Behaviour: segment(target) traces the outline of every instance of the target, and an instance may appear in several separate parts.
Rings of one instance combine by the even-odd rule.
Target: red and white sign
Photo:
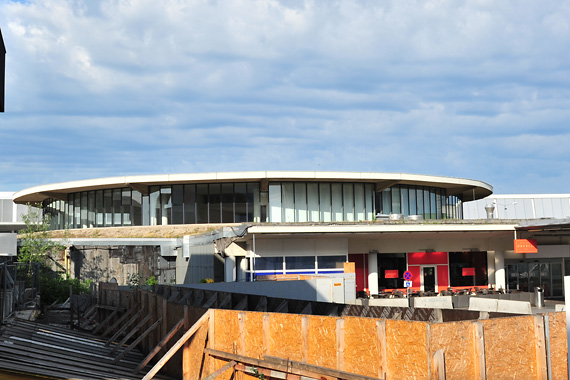
[[[462,276],[475,276],[475,268],[473,267],[469,268],[462,268]]]
[[[385,278],[396,278],[396,280],[399,276],[399,271],[397,270],[385,270]]]
[[[538,252],[537,245],[537,241],[534,239],[515,239],[514,242],[514,252],[517,253],[536,253]]]

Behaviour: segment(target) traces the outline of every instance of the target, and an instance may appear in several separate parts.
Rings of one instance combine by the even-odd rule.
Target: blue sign
[[[408,288],[412,287],[412,281],[404,281],[404,285],[407,289]]]
[[[410,281],[412,277],[412,273],[410,271],[406,271],[403,276],[406,281]]]

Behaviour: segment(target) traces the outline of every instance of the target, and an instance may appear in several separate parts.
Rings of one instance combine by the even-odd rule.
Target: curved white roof
[[[125,187],[130,187],[144,193],[148,191],[148,186],[159,185],[226,182],[259,182],[284,181],[333,182],[360,182],[375,183],[377,190],[400,184],[437,187],[447,189],[447,195],[462,196],[464,200],[470,200],[479,199],[492,194],[492,186],[482,181],[450,177],[396,173],[344,172],[295,171],[255,171],[251,172],[231,172],[176,174],[144,175],[113,177],[58,183],[38,186],[19,191],[12,196],[15,203],[40,202],[48,198],[65,199],[67,194],[76,192]]]

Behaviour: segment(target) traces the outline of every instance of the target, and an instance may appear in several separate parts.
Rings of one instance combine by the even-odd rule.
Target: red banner
[[[385,278],[399,278],[399,275],[398,270],[385,270]]]
[[[515,239],[514,242],[514,252],[517,253],[536,253],[538,252],[537,245],[537,241],[534,239]]]
[[[462,268],[462,276],[475,276],[475,268],[473,267],[469,268]]]

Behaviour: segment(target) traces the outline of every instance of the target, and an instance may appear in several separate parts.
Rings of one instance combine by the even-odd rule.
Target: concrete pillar
[[[371,294],[379,294],[378,283],[378,262],[377,253],[368,253],[368,287]]]
[[[505,271],[504,260],[504,251],[494,251],[495,277],[495,283],[497,289],[506,289]]]
[[[227,282],[235,282],[236,280],[236,258],[232,256],[227,256],[225,259],[225,272],[224,281]]]
[[[248,269],[249,259],[246,257],[237,257],[237,262],[238,260],[239,265],[237,265],[237,281],[240,282],[245,282],[247,278],[246,274]]]

